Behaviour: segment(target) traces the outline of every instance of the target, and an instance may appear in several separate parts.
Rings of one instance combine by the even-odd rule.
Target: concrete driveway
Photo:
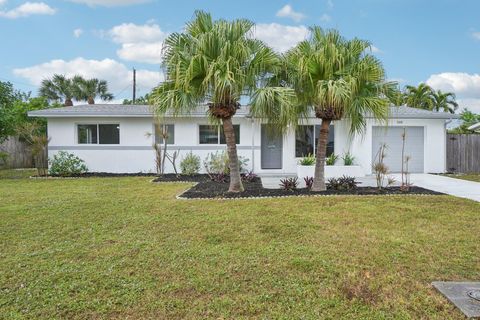
[[[431,174],[411,174],[410,180],[413,185],[455,196],[469,199],[480,202],[480,183],[437,175]],[[371,175],[363,178],[358,178],[362,186],[376,186],[375,177]],[[401,179],[401,174],[392,174],[396,181],[393,185],[400,185]]]

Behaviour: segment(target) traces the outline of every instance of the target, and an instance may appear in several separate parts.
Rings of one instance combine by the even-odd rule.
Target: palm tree
[[[263,76],[267,74],[274,74],[275,68],[280,68],[280,59],[272,50],[259,40],[253,39],[252,32],[254,25],[251,21],[240,19],[232,21],[218,20],[214,21],[210,14],[197,10],[193,20],[187,23],[184,33],[173,33],[165,40],[163,62],[167,80],[154,89],[150,97],[150,102],[159,116],[170,110],[175,115],[192,112],[201,104],[207,102],[208,106],[207,114],[211,122],[223,126],[227,147],[227,152],[229,160],[230,178],[229,192],[239,192],[244,191],[240,176],[234,128],[232,124],[232,119],[240,105],[239,101],[242,95],[252,95],[262,81]]]
[[[110,101],[115,97],[108,90],[108,83],[104,80],[100,80],[96,78],[89,79],[85,79],[80,76],[75,76],[72,81],[76,84],[77,89],[75,93],[75,99],[79,101],[86,101],[90,104],[95,104],[95,100],[98,95],[103,101]]]
[[[417,87],[409,85],[405,86],[405,104],[410,107],[422,109],[427,110],[433,110],[435,105],[434,92],[432,88],[424,83],[420,83]]]
[[[73,100],[74,94],[76,90],[75,85],[72,80],[63,75],[55,74],[51,79],[46,79],[42,80],[41,85],[39,91],[39,96],[42,96],[46,98],[50,101],[61,102],[63,101],[64,106],[73,106]]]
[[[439,90],[433,93],[433,95],[434,105],[433,110],[438,111],[448,112],[453,114],[458,108],[458,104],[456,101],[456,97],[454,93],[449,92],[445,92],[445,93]]]
[[[361,39],[346,40],[335,30],[326,32],[317,26],[310,28],[311,33],[310,38],[301,42],[295,47],[286,53],[286,83],[295,91],[297,101],[292,104],[297,106],[296,113],[303,116],[313,111],[317,118],[322,119],[316,154],[316,162],[315,173],[312,191],[322,191],[326,189],[325,183],[324,170],[328,135],[331,122],[345,118],[349,120],[351,134],[363,132],[366,125],[365,114],[370,114],[376,119],[387,120],[389,100],[386,96],[392,96],[396,89],[396,83],[385,81],[385,73],[381,62],[369,53],[370,43]],[[284,111],[285,117],[295,117],[294,112]]]

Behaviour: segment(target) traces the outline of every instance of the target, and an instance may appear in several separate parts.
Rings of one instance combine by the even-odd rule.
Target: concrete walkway
[[[413,185],[455,196],[469,199],[480,202],[480,183],[476,182],[452,178],[438,175],[428,174],[411,174],[410,180]],[[287,176],[264,176],[266,177],[261,177],[263,186],[270,189],[279,189],[280,180]],[[372,175],[356,179],[361,183],[360,186],[376,186],[375,177]],[[396,181],[394,185],[400,185],[401,178],[401,174],[392,174]]]

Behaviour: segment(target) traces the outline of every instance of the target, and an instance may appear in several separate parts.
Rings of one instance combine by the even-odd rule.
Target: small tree
[[[47,171],[48,165],[47,150],[48,144],[50,140],[44,132],[39,124],[35,122],[27,122],[18,127],[17,131],[20,137],[26,141],[30,146],[34,160],[37,171],[39,176],[47,176]]]

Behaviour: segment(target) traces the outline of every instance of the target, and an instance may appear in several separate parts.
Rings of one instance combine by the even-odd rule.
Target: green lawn
[[[445,176],[453,178],[461,179],[466,180],[478,182],[480,182],[480,173],[471,173],[469,174],[445,174]]]
[[[448,196],[333,197],[219,201],[209,200],[176,200],[174,196],[186,188],[186,184],[151,184],[149,178],[60,179],[0,179],[0,319],[96,319],[100,318],[133,319],[326,319],[463,319],[462,315],[429,285],[433,280],[478,280],[480,276],[480,203]]]

